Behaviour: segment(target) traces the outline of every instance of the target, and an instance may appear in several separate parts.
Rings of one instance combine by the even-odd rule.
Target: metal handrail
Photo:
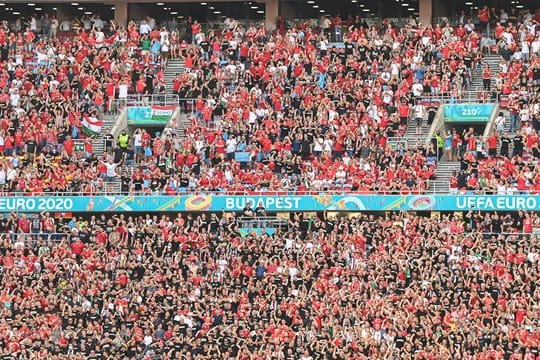
[[[235,220],[240,228],[253,228],[257,227],[276,228],[288,227],[288,220],[274,216],[260,216],[246,217],[240,216]]]
[[[483,101],[487,103],[495,102],[499,102],[499,100],[501,93],[498,91],[493,90],[489,91],[480,89],[476,89],[472,90],[462,90],[460,96],[453,96],[446,94],[435,94],[423,95],[418,97],[414,97],[415,100],[422,102],[434,103],[445,104],[453,104],[476,103]]]
[[[48,242],[59,242],[63,240],[71,241],[72,235],[68,233],[51,233],[41,232],[39,233],[12,233],[6,234],[10,238],[13,243],[20,242],[27,243],[29,242],[34,243],[41,240]]]
[[[358,196],[375,195],[443,195],[455,196],[476,195],[501,196],[540,195],[540,191],[536,190],[519,190],[512,188],[503,194],[497,193],[496,189],[463,190],[459,189],[451,194],[449,186],[446,182],[443,189],[437,185],[437,180],[430,180],[425,183],[429,183],[434,186],[421,191],[413,190],[398,190],[384,191],[364,190],[362,191],[345,189],[311,190],[227,190],[220,191],[218,190],[205,190],[201,189],[195,190],[185,189],[185,191],[178,191],[172,194],[162,191],[157,192],[147,191],[142,191],[138,192],[132,191],[125,192],[118,188],[116,183],[104,183],[104,190],[97,190],[90,193],[72,191],[64,192],[33,192],[11,191],[0,192],[0,196],[5,197],[26,196],[69,196],[73,197],[86,196],[198,196],[313,196],[336,195]],[[107,184],[111,184],[111,188],[107,190]]]
[[[110,114],[120,114],[124,107],[135,107],[158,106],[168,106],[172,105],[177,107],[179,103],[179,96],[175,94],[128,94],[127,98],[120,98],[112,100],[108,110]]]

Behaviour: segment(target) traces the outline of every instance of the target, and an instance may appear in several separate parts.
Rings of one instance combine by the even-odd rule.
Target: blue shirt
[[[151,51],[153,54],[157,54],[160,51],[161,45],[159,41],[156,41],[152,44]]]
[[[415,73],[416,79],[421,80],[425,79],[424,78],[425,70],[424,68],[417,68],[416,70],[415,68]]]

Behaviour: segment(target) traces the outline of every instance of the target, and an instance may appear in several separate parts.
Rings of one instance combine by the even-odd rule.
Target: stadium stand
[[[232,214],[175,216],[163,215],[109,215],[75,218],[64,224],[45,213],[30,218],[13,214],[0,220],[2,239],[0,246],[2,274],[0,337],[2,355],[52,357],[59,355],[95,359],[112,357],[173,359],[178,357],[238,359],[291,358],[307,359],[386,358],[511,358],[521,353],[529,360],[538,357],[538,306],[537,269],[540,264],[538,237],[530,232],[540,225],[537,215],[523,212],[513,215],[470,212],[461,217],[445,214],[436,219],[404,213],[381,215],[358,214],[351,218],[291,216],[287,230],[270,236],[253,234],[241,238],[237,231],[239,219]],[[46,241],[45,233],[60,233],[54,241]],[[43,228],[43,235],[27,234]]]
[[[495,43],[483,36],[488,24],[477,30],[472,23],[418,26],[413,19],[401,27],[384,21],[372,26],[351,17],[343,22],[343,45],[330,44],[324,30],[301,23],[287,29],[283,21],[274,34],[255,27],[229,26],[222,31],[205,31],[194,21],[186,37],[150,22],[130,22],[127,29],[79,24],[73,33],[39,36],[29,29],[13,31],[4,24],[0,28],[0,206],[16,210],[0,216],[0,358],[77,359],[411,359],[540,359],[540,320],[538,280],[540,219],[537,211],[519,211],[521,207],[540,209],[540,198],[510,195],[539,191],[537,90],[540,77],[539,33],[529,17],[495,26]],[[154,195],[178,195],[199,193],[238,195],[364,194],[380,207],[349,213],[295,213],[273,218],[265,206],[245,201],[237,212],[210,213],[213,197],[207,196],[191,213],[185,203],[193,198],[173,196],[159,203]],[[105,117],[115,115],[129,96],[163,96],[176,93],[184,120],[155,133],[143,128],[111,138]],[[440,105],[468,99],[499,102],[501,114],[486,139],[475,129],[452,129],[432,142],[426,136]],[[431,186],[442,158],[461,167],[448,181],[461,211],[429,213],[438,203],[424,194]],[[39,200],[66,198],[40,195],[89,195],[85,213],[25,212],[18,208]],[[125,198],[133,203],[156,200],[156,208],[139,213],[125,207]],[[337,212],[345,208],[331,197],[317,196],[318,203]],[[511,196],[506,197],[465,197],[471,192]],[[478,211],[472,204],[489,204],[495,212]],[[387,207],[387,194],[422,196],[400,196]],[[391,212],[404,204],[417,212]],[[106,145],[98,151],[96,144],[106,139]],[[120,181],[120,191],[108,191]]]

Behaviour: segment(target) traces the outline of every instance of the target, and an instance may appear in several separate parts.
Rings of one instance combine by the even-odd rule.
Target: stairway
[[[122,183],[120,177],[117,177],[114,181],[108,182],[106,182],[101,185],[100,194],[101,195],[111,194],[112,195],[119,195],[121,192],[121,185]]]
[[[403,139],[407,144],[407,148],[415,148],[420,145],[425,143],[429,133],[430,128],[427,124],[427,115],[422,121],[421,134],[417,135],[416,132],[417,128],[416,121],[413,119],[408,122],[406,130]]]
[[[173,81],[177,74],[184,74],[185,72],[184,60],[180,58],[180,59],[169,60],[164,72],[165,81],[167,94],[173,94]],[[185,137],[185,129],[191,125],[189,118],[187,114],[183,112],[183,108],[181,105],[180,110],[181,112],[179,117],[179,121],[174,128],[169,128],[168,133],[175,134],[182,139]]]
[[[164,75],[166,87],[166,94],[173,94],[173,89],[172,84],[176,74],[183,74],[185,71],[184,60],[180,58],[180,59],[169,60],[166,67],[164,71]]]
[[[483,82],[482,75],[484,67],[487,63],[491,70],[491,89],[493,90],[495,87],[495,80],[496,76],[499,72],[499,66],[501,57],[497,54],[485,54],[481,64],[478,64],[473,70],[471,84],[468,89],[464,93],[464,98],[467,99],[476,100],[477,96],[477,90],[483,90]]]
[[[93,139],[92,140],[92,148],[94,155],[95,153],[96,158],[100,159],[102,158],[104,153],[105,153],[105,138],[101,137]]]
[[[104,117],[101,132],[98,136],[92,139],[92,148],[93,152],[98,159],[102,158],[106,148],[105,140],[105,136],[110,133],[116,122],[119,115],[114,113],[112,114],[105,114]]]
[[[453,172],[454,171],[458,172],[460,169],[460,162],[449,162],[443,158],[438,164],[435,173],[436,179],[430,182],[429,193],[439,193],[448,194],[449,190],[449,180]]]
[[[116,123],[118,117],[120,112],[118,114],[114,113],[109,114],[105,114],[102,127],[101,129],[101,133],[103,136],[110,133],[110,132]]]

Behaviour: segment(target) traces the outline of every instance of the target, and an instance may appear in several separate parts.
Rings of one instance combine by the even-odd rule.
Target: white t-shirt
[[[116,167],[119,165],[115,163],[105,163],[106,169],[106,176],[109,177],[116,177],[117,175],[116,171]]]
[[[11,168],[7,170],[6,175],[6,179],[7,181],[11,181],[15,179],[17,175],[17,171],[13,168]]]
[[[137,133],[133,135],[134,147],[141,146],[142,146],[142,135],[139,133]]]
[[[422,84],[418,83],[412,85],[412,89],[413,95],[417,97],[421,96],[423,92],[423,88]]]
[[[67,20],[61,22],[60,26],[60,30],[63,31],[71,31],[71,22]]]
[[[103,43],[105,39],[105,34],[101,31],[97,31],[95,32],[96,38],[95,37],[96,43],[96,45],[101,46]]]
[[[30,26],[29,26],[31,31],[36,31],[37,29],[37,21],[33,16],[30,21]]]
[[[415,106],[414,109],[415,118],[423,118],[425,114],[425,108],[423,105],[419,104]]]
[[[148,335],[147,334],[144,338],[144,344],[147,346],[151,345],[153,340],[152,336]]]
[[[101,29],[103,28],[105,24],[103,20],[99,18],[93,20],[94,24],[94,28],[101,28]]]
[[[165,40],[161,42],[161,51],[163,52],[167,52],[169,51],[169,47],[170,43],[169,40],[165,39]]]
[[[20,96],[18,92],[17,92],[10,94],[10,102],[11,106],[16,107],[18,107],[20,99]]]
[[[144,23],[140,25],[140,31],[139,31],[141,35],[145,34],[149,34],[150,33],[152,29],[151,28],[147,23]]]
[[[234,138],[229,138],[226,142],[226,151],[227,153],[231,153],[236,151],[237,143],[236,139]]]
[[[92,24],[91,20],[86,18],[87,19],[83,19],[82,22],[84,30],[90,30],[92,28]]]
[[[162,42],[162,44],[167,37],[168,39],[168,32],[166,31],[161,31],[160,34],[160,42]]]
[[[117,87],[119,88],[119,93],[118,97],[123,99],[128,97],[128,88],[127,84],[121,84]]]

